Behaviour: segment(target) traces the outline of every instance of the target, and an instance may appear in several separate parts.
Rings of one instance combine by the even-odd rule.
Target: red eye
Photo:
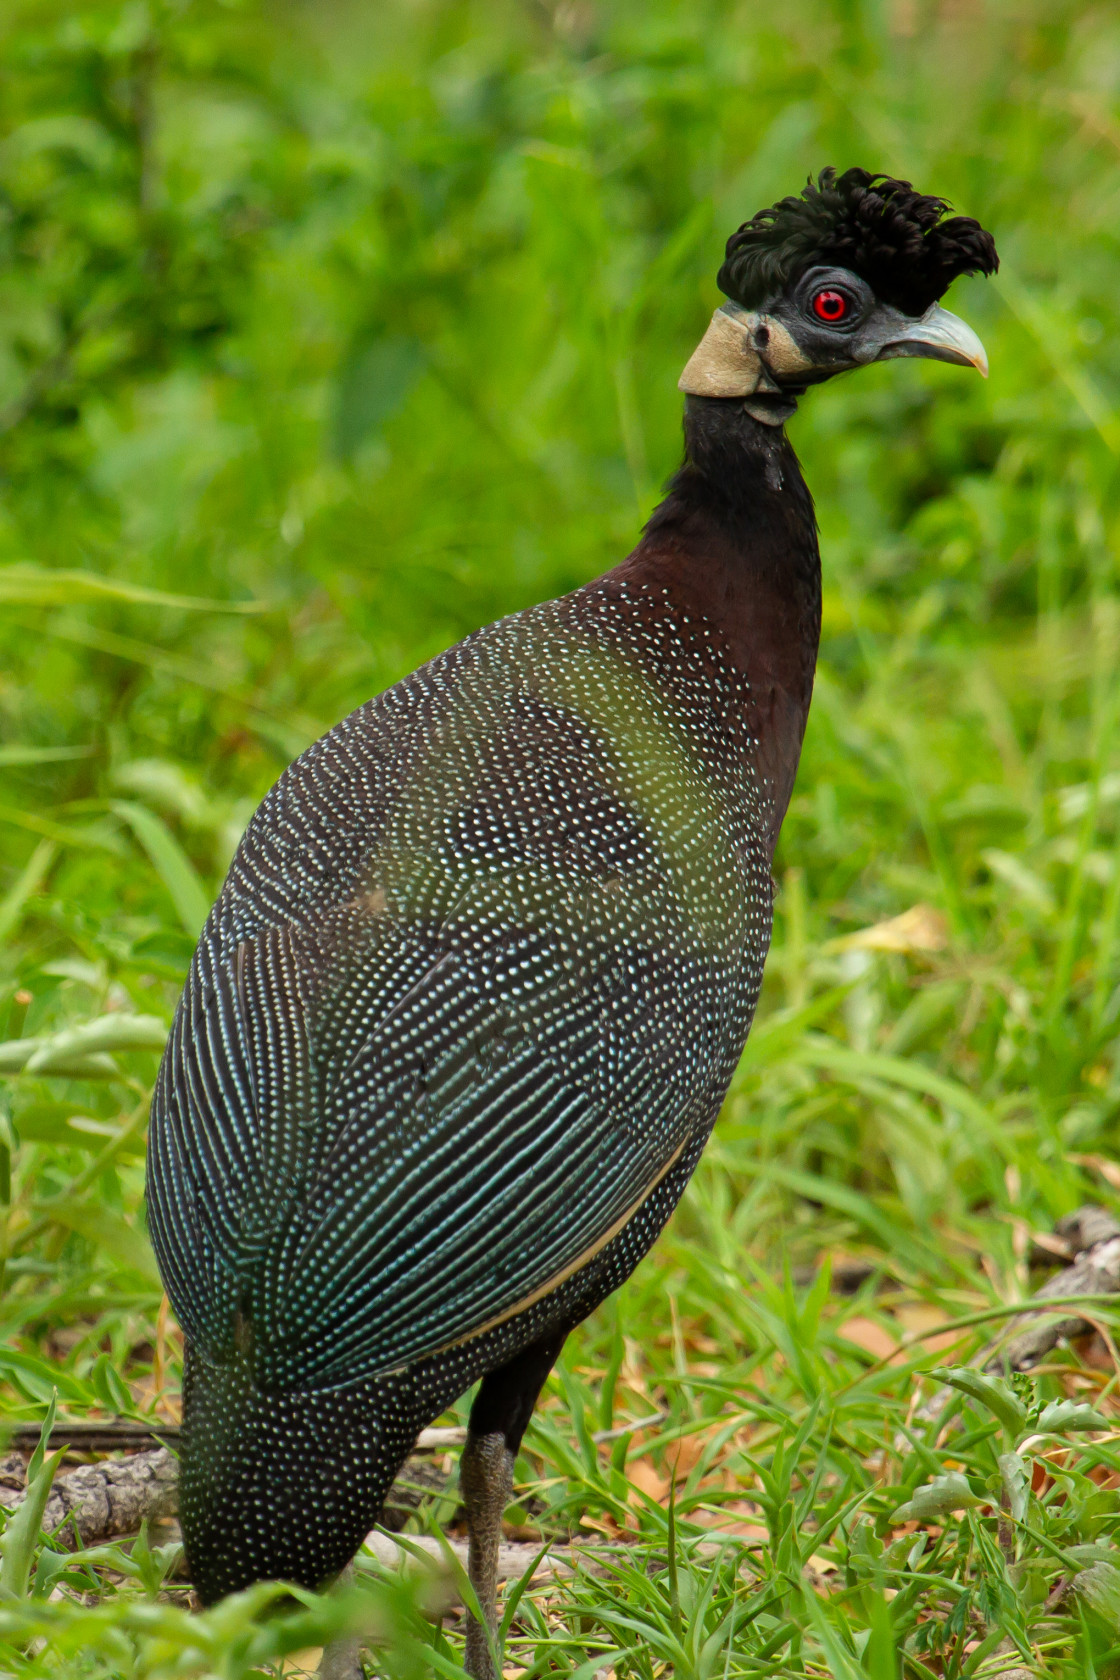
[[[835,290],[823,290],[812,299],[812,307],[818,318],[829,324],[835,324],[845,319],[849,312],[849,300],[841,293]]]

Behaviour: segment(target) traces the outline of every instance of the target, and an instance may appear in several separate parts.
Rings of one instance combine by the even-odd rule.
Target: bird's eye
[[[816,294],[812,301],[812,308],[818,318],[828,324],[836,324],[846,319],[850,312],[851,305],[848,298],[841,292],[831,289],[826,289]]]

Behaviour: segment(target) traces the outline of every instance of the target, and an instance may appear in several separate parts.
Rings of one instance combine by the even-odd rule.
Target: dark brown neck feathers
[[[809,708],[820,635],[821,593],[819,552],[813,503],[793,450],[781,428],[763,425],[744,412],[741,401],[688,397],[685,420],[686,458],[646,527],[641,542],[611,578],[656,590],[664,588],[673,607],[691,617],[702,615],[720,632],[726,653],[749,682],[749,733],[757,739],[759,767],[770,783],[773,807],[772,838],[774,842],[791,793]]]

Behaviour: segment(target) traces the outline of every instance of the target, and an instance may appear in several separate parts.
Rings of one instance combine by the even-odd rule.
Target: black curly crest
[[[729,238],[717,283],[726,295],[748,308],[756,308],[818,264],[846,267],[865,280],[881,300],[917,317],[940,298],[959,274],[994,273],[999,264],[993,237],[972,217],[941,219],[950,206],[943,199],[918,193],[909,182],[851,167],[839,177],[833,168],[824,168],[814,185],[811,176],[800,197],[789,196],[756,214]]]

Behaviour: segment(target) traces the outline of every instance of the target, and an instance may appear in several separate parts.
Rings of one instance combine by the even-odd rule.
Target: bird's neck
[[[591,589],[644,601],[654,616],[710,627],[710,651],[742,677],[735,689],[734,738],[742,742],[769,804],[769,843],[774,847],[793,786],[811,700],[821,624],[821,571],[812,498],[785,433],[746,414],[740,401],[690,396],[685,414],[685,459],[632,554]],[[663,677],[673,687],[672,656]]]
[[[740,690],[744,725],[773,796],[773,844],[792,789],[811,697],[819,642],[821,603],[820,563],[813,503],[793,450],[780,426],[764,425],[744,411],[741,401],[689,397],[685,419],[685,459],[630,557],[600,582],[612,592],[620,587],[661,602],[660,611],[710,625],[723,655],[745,680]]]
[[[796,456],[781,427],[762,424],[745,412],[740,401],[688,397],[685,421],[685,460],[648,523],[640,543],[620,570],[631,582],[664,587],[669,603],[693,615],[701,615],[720,632],[728,655],[755,689],[776,682],[807,712],[818,650],[820,623],[820,564],[813,504]]]

